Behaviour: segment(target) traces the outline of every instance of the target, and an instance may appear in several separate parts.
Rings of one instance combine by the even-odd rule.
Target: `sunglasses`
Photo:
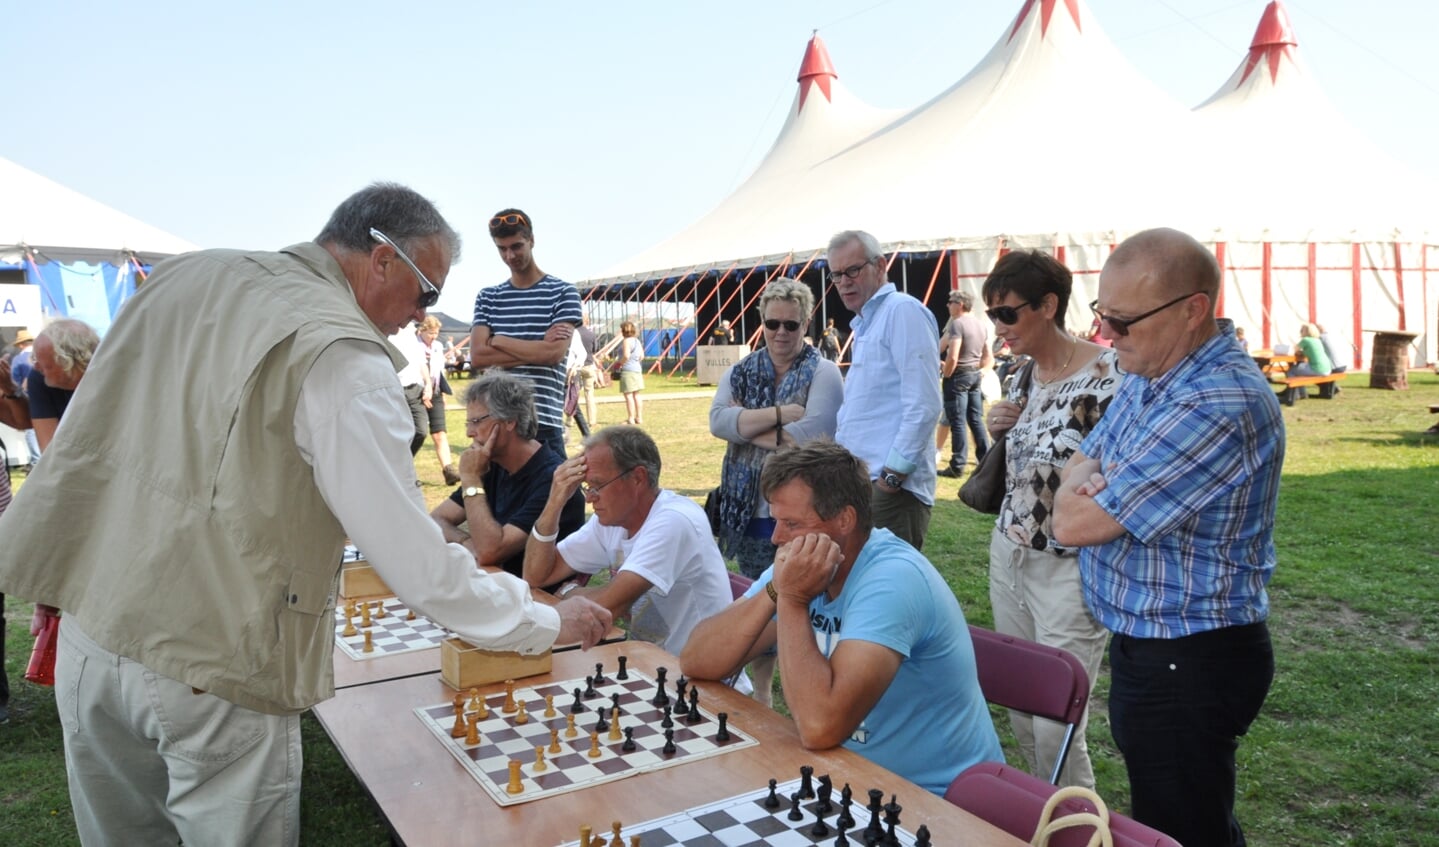
[[[1129,327],[1138,322],[1202,292],[1192,292],[1181,296],[1135,317],[1126,319],[1117,318],[1100,311],[1098,299],[1093,301],[1088,305],[1097,318],[1107,324],[1116,336],[1123,337],[1129,335]]]
[[[801,323],[795,320],[766,319],[762,322],[766,329],[773,332],[778,331],[781,327],[785,330],[792,333],[796,332],[800,329]]]
[[[397,255],[417,277],[420,284],[420,294],[417,300],[418,308],[423,309],[428,309],[434,306],[440,297],[440,290],[433,285],[410,257],[392,240],[376,228],[371,228],[369,232],[370,236],[381,243],[394,249]]]
[[[1010,325],[1017,323],[1019,316],[1019,309],[1025,307],[1036,309],[1040,306],[1039,301],[1028,301],[1017,306],[1000,306],[987,309],[985,313],[992,322]]]
[[[503,214],[494,216],[489,223],[489,228],[492,230],[506,226],[523,226],[527,228],[532,228],[529,220],[522,214]]]
[[[831,274],[836,281],[855,278],[874,260],[870,260],[865,262],[857,264],[845,269],[839,270],[835,270],[831,269]]]

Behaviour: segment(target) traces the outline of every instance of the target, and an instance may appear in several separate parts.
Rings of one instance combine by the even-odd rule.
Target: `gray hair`
[[[459,261],[461,250],[461,237],[446,221],[432,202],[411,189],[397,183],[377,182],[352,195],[339,205],[315,241],[321,244],[332,244],[350,252],[369,253],[377,244],[369,233],[371,227],[380,230],[407,252],[413,251],[420,241],[440,235],[450,249],[452,264]]]
[[[536,439],[537,424],[533,390],[529,383],[525,380],[504,372],[495,372],[486,374],[468,387],[464,396],[465,405],[479,403],[485,405],[496,420],[514,422],[516,426],[516,435],[528,440]]]
[[[867,232],[859,230],[847,230],[837,234],[831,238],[827,250],[827,254],[831,254],[853,242],[857,241],[863,246],[866,260],[872,261],[884,258],[884,254],[876,238]]]
[[[629,425],[613,425],[593,433],[583,441],[583,449],[606,445],[610,448],[619,472],[623,473],[642,466],[646,471],[651,490],[658,490],[661,465],[659,450],[653,439],[643,430],[638,427]]]
[[[799,307],[802,321],[807,322],[814,307],[814,296],[808,285],[787,277],[780,277],[770,282],[764,289],[759,301],[759,311],[762,319],[770,302],[779,301],[791,302]]]
[[[99,343],[99,338],[95,330],[83,321],[69,318],[62,318],[50,322],[36,338],[46,338],[52,347],[56,363],[65,373],[73,378],[84,374]]]

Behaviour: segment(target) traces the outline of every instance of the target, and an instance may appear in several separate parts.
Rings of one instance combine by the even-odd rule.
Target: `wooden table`
[[[440,668],[440,652],[438,647],[364,660],[354,660],[337,645],[333,649],[334,684],[337,690],[391,680],[438,673]],[[613,625],[602,640],[602,644],[625,641],[628,633]],[[532,588],[531,595],[536,602],[552,606],[559,600],[547,592]],[[558,644],[553,648],[556,653],[575,650],[580,646],[578,642]]]
[[[498,807],[412,713],[414,707],[448,702],[455,694],[435,676],[422,676],[345,689],[313,710],[347,763],[386,816],[399,844],[431,846],[493,844],[551,847],[576,838],[580,824],[591,823],[605,831],[613,819],[628,826],[766,786],[769,777],[783,782],[797,777],[802,764],[814,765],[816,774],[831,773],[837,787],[848,781],[859,796],[872,786],[896,795],[904,810],[900,825],[910,832],[927,823],[936,843],[987,847],[1020,847],[1021,841],[845,749],[804,751],[791,720],[718,683],[700,682],[701,700],[708,710],[729,712],[731,726],[760,740],[759,746],[511,807]],[[576,678],[591,672],[596,661],[615,669],[619,654],[629,656],[629,666],[653,676],[656,666],[666,666],[677,676],[678,660],[648,642],[628,642],[554,655],[553,673],[521,681],[526,687],[542,681]],[[483,692],[503,691],[503,683],[482,688]]]
[[[1297,356],[1290,354],[1277,354],[1270,350],[1255,350],[1250,353],[1259,367],[1266,375],[1273,373],[1286,373],[1297,361]]]

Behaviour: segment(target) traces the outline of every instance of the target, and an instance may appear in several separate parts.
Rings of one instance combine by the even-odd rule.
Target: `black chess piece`
[[[686,689],[689,683],[685,677],[682,675],[676,683],[676,700],[673,712],[677,715],[685,715],[688,711],[688,707],[686,703]]]
[[[810,830],[810,834],[815,837],[824,837],[830,834],[830,830],[823,817],[823,813],[817,808],[812,810],[816,816],[816,820]]]
[[[598,733],[606,733],[609,729],[609,723],[606,719],[605,712],[603,708],[596,709],[597,715],[597,720],[593,730]]]
[[[892,794],[889,803],[884,806],[885,839],[884,843],[888,845],[898,845],[896,830],[900,821],[900,813],[903,809],[896,801],[896,797]]]
[[[594,682],[595,685],[607,684],[607,680],[604,679],[603,672],[603,663],[596,663],[595,667]]]
[[[624,681],[629,679],[627,671],[627,656],[621,654],[618,658],[618,663],[619,667],[616,678],[618,680]]]
[[[686,723],[691,725],[699,723],[703,719],[698,706],[698,702],[699,692],[697,687],[691,687],[689,691],[689,706],[688,713],[686,717]]]
[[[837,834],[837,838],[833,843],[833,847],[849,847],[850,843],[845,833],[846,827],[842,822],[837,820],[836,822]]]
[[[777,809],[780,805],[780,801],[777,795],[777,780],[773,778],[768,780],[769,795],[763,800],[763,807],[770,809]]]
[[[612,708],[616,710],[620,709],[620,693],[615,693],[611,695],[611,700]]]
[[[625,740],[621,746],[622,752],[633,752],[638,748],[633,738],[634,727],[624,727],[623,730]]]
[[[927,825],[922,824],[916,832],[916,838],[915,847],[931,847],[931,835]]]
[[[716,737],[716,741],[721,742],[729,741],[731,737],[727,727],[728,714],[725,712],[721,712],[717,715],[719,727]]]
[[[830,776],[826,774],[818,778],[819,785],[817,791],[817,809],[822,814],[828,814],[833,808],[831,801],[833,788]]]
[[[882,790],[876,789],[868,789],[869,802],[866,808],[870,813],[870,819],[865,829],[863,840],[867,845],[881,843],[884,836],[884,832],[880,816],[883,809],[883,801]]]
[[[590,676],[585,676],[586,686],[583,695],[585,698],[589,698],[598,696],[598,692],[594,688],[595,683],[594,678]]]
[[[836,826],[846,829],[855,826],[855,821],[851,814],[852,798],[852,790],[847,782],[841,790],[840,814],[836,822]]]
[[[668,694],[666,690],[666,682],[667,668],[663,667],[656,668],[657,680],[657,690],[651,704],[657,707],[662,707],[670,702]]]
[[[662,707],[662,719],[660,723],[660,727],[668,729],[674,727],[670,706],[666,705]]]
[[[589,710],[583,703],[581,689],[577,687],[573,689],[574,701],[570,709],[571,714],[578,714]]]
[[[661,751],[667,755],[672,755],[678,751],[674,743],[674,733],[673,729],[667,729],[664,731],[665,743]]]
[[[806,765],[800,767],[801,783],[799,790],[801,797],[805,799],[810,799],[816,796],[812,781],[814,769],[812,766]]]
[[[803,814],[800,809],[802,799],[798,791],[791,795],[791,807],[787,816],[790,821],[799,821],[803,819]]]

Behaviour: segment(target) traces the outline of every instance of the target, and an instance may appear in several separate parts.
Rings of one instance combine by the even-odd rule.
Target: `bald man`
[[[1128,770],[1135,818],[1191,845],[1241,845],[1246,842],[1234,812],[1236,746],[1263,704],[1274,673],[1265,588],[1275,568],[1274,519],[1286,437],[1276,396],[1235,338],[1218,327],[1214,310],[1222,273],[1212,254],[1189,235],[1159,228],[1137,234],[1117,247],[1101,273],[1098,298],[1092,305],[1126,375],[1106,414],[1066,465],[1055,503],[1054,535],[1064,546],[1079,546],[1084,599],[1097,620],[1114,633],[1111,649],[1110,721]]]

